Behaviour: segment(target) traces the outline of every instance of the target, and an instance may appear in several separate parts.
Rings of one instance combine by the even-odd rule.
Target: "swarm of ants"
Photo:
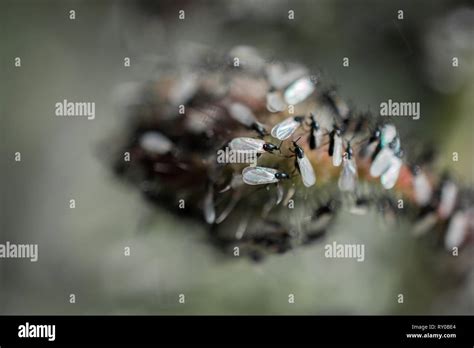
[[[260,260],[265,254],[280,253],[317,241],[328,231],[340,207],[344,204],[354,214],[366,214],[369,209],[379,210],[385,221],[394,221],[401,215],[413,220],[414,235],[432,238],[448,252],[462,248],[473,241],[474,220],[473,193],[471,187],[464,187],[450,173],[433,174],[431,161],[421,159],[415,163],[406,160],[401,135],[393,124],[384,121],[368,112],[358,112],[339,97],[335,89],[323,86],[318,75],[311,75],[303,65],[275,62],[266,63],[252,47],[238,46],[220,59],[224,64],[192,67],[140,85],[135,93],[139,97],[130,104],[128,123],[114,154],[114,166],[117,174],[135,184],[149,200],[182,214],[193,216],[209,226],[209,235],[212,242],[230,255],[235,247],[255,260]],[[223,163],[217,159],[219,150],[227,149],[236,152],[250,152],[256,154],[256,163]]]

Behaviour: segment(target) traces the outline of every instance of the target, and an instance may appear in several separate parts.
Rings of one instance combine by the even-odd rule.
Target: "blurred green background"
[[[222,53],[236,45],[254,45],[268,58],[301,62],[321,71],[327,82],[337,85],[340,93],[358,109],[378,112],[380,103],[388,99],[421,102],[421,120],[396,119],[406,146],[414,148],[433,143],[440,151],[439,163],[452,169],[463,183],[473,186],[474,39],[474,9],[462,1],[224,1],[0,1],[1,43],[1,177],[0,242],[39,243],[39,262],[0,259],[0,314],[331,314],[474,313],[474,274],[472,262],[465,265],[452,264],[444,252],[409,235],[410,226],[403,220],[390,229],[376,213],[361,217],[343,213],[324,242],[268,258],[262,263],[225,256],[208,244],[205,227],[147,204],[136,190],[117,180],[98,152],[99,144],[123,126],[127,94],[116,90],[121,84],[157,78],[169,65],[184,65],[194,60],[189,49],[212,48]],[[334,241],[366,244],[366,262],[325,259],[323,246]],[[54,103],[64,100],[96,102],[96,120],[54,117]],[[460,67],[452,68],[451,57],[459,57]],[[131,57],[132,67],[124,68],[123,57]],[[350,57],[350,68],[342,67],[342,57]],[[451,162],[452,151],[459,152],[460,162]],[[186,304],[178,304],[179,293],[186,294]],[[21,57],[21,68],[14,68],[14,57]],[[178,20],[179,9],[186,11],[186,20]],[[288,20],[288,10],[295,10],[295,21]],[[461,280],[456,274],[458,268],[467,269]],[[295,304],[288,304],[288,293],[295,294]],[[69,20],[69,10],[76,10],[76,20]],[[22,155],[22,162],[12,160],[18,150]],[[69,209],[69,199],[76,199],[76,209]],[[70,293],[76,294],[76,304],[69,304]],[[404,294],[405,303],[396,303],[399,293]],[[398,10],[404,10],[404,20],[397,20]],[[126,246],[132,247],[130,257],[123,254]]]

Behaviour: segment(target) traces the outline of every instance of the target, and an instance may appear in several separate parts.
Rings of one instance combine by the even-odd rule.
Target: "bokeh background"
[[[342,96],[358,109],[378,112],[380,103],[388,99],[421,102],[421,120],[395,119],[405,144],[414,149],[435,145],[439,154],[439,167],[449,167],[463,184],[473,186],[474,8],[465,1],[292,1],[274,0],[206,1],[64,1],[2,0],[0,10],[1,42],[0,127],[1,161],[0,242],[39,243],[39,262],[0,259],[0,314],[422,314],[474,313],[474,263],[458,264],[441,250],[410,235],[410,224],[402,220],[389,229],[376,213],[361,217],[342,213],[325,242],[267,258],[261,263],[223,255],[209,243],[205,226],[146,203],[135,189],[116,179],[99,149],[107,138],[122,128],[127,115],[125,106],[133,97],[133,84],[157,77],[167,69],[194,62],[194,53],[211,48],[221,53],[237,45],[254,45],[269,59],[302,62],[337,86]],[[366,244],[366,262],[325,259],[323,246],[331,241]],[[96,102],[96,120],[54,117],[54,104],[63,100]],[[124,68],[123,57],[131,57],[132,67]],[[14,57],[21,57],[22,68],[14,68]],[[451,162],[453,151],[459,152],[460,162]],[[186,294],[186,304],[178,304],[179,293]],[[294,293],[297,302],[288,304],[288,293]],[[342,57],[350,57],[350,67],[342,66]],[[178,10],[185,10],[186,20],[178,20]],[[459,68],[452,67],[452,57],[459,57]],[[396,301],[400,292],[406,297],[403,305]],[[69,10],[76,10],[76,20],[69,20]],[[288,10],[295,10],[295,20],[288,20]],[[22,162],[12,160],[18,150],[22,155]],[[69,209],[69,199],[76,199],[76,209]],[[398,10],[404,10],[404,20],[397,20]],[[131,247],[131,256],[123,256],[126,246]],[[71,294],[76,294],[76,304],[68,303]]]

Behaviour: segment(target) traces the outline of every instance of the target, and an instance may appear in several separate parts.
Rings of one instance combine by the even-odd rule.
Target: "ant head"
[[[290,179],[290,175],[286,173],[283,172],[279,172],[275,174],[275,177],[280,180],[285,179]]]
[[[350,147],[350,143],[348,143],[346,150],[347,158],[350,159],[352,158],[353,154],[353,150],[351,146]]]
[[[305,116],[295,116],[294,119],[295,121],[301,123],[305,120]]]
[[[353,149],[351,145],[351,141],[354,139],[355,135],[353,135],[350,140],[346,140],[347,142],[346,150],[344,155],[347,159],[351,159],[353,155]]]
[[[374,131],[373,133],[376,138],[380,138],[381,134],[381,127],[379,126],[377,126]]]
[[[274,151],[272,150],[277,149],[276,145],[275,145],[271,143],[264,143],[263,148],[266,151]]]
[[[311,125],[312,125],[316,128],[319,129],[319,125],[320,126],[316,118],[316,115],[312,113],[310,113]]]

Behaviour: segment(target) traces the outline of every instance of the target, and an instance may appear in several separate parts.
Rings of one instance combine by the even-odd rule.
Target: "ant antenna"
[[[350,146],[350,144],[355,137],[357,135],[353,134],[351,138],[348,140],[346,138],[347,145]]]
[[[297,142],[301,139],[301,135],[300,137],[297,138],[299,139],[293,140],[294,145],[295,144],[297,144]]]

